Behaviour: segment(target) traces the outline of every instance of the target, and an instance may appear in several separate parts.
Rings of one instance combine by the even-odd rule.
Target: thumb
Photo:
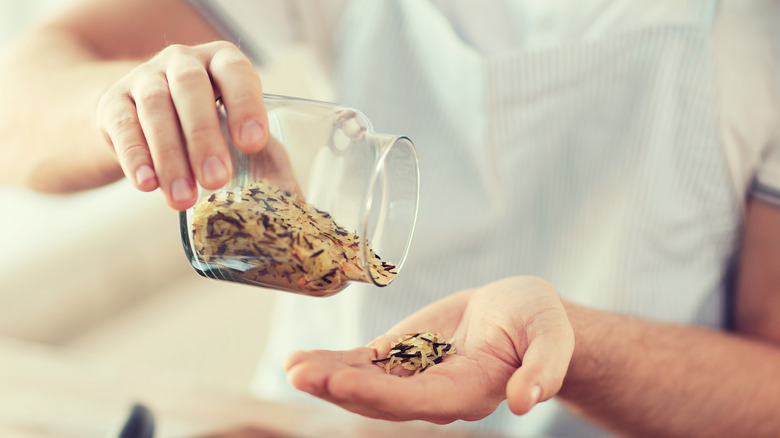
[[[561,325],[543,334],[532,339],[522,358],[522,364],[512,375],[507,384],[506,390],[508,405],[511,411],[517,415],[525,414],[537,403],[548,400],[558,393],[561,387],[571,359],[574,347],[574,336],[570,325]]]

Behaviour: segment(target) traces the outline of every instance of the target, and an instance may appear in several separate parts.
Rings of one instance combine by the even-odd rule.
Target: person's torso
[[[378,131],[410,136],[420,157],[421,193],[418,224],[406,266],[392,285],[381,290],[356,285],[325,301],[282,295],[272,328],[287,338],[271,342],[269,367],[262,368],[256,388],[265,393],[271,391],[281,357],[291,350],[311,348],[346,348],[365,343],[407,315],[441,296],[513,275],[538,275],[550,281],[564,298],[594,307],[663,321],[722,326],[726,317],[726,275],[738,236],[745,186],[734,176],[735,158],[724,151],[718,60],[712,32],[719,2],[706,0],[646,1],[493,1],[489,2],[403,0],[395,1],[354,1],[346,5],[322,47],[329,59],[336,100],[364,111]],[[524,418],[513,418],[512,428],[526,434],[543,432],[552,436],[600,436],[552,403],[546,403]],[[506,411],[487,422],[505,422]]]

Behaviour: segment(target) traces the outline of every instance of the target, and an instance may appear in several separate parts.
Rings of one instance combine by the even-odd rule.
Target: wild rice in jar
[[[381,286],[389,284],[397,273],[395,265],[382,261],[369,246],[368,273],[360,266],[360,242],[357,235],[337,224],[329,213],[319,210],[271,184],[258,182],[237,192],[221,192],[213,194],[195,206],[192,218],[192,238],[195,250],[204,262],[218,265],[251,282],[302,292],[308,295],[325,296],[343,288],[348,281],[373,282]]]

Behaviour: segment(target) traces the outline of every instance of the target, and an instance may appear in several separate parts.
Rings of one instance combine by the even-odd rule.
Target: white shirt
[[[379,132],[408,135],[417,146],[421,170],[421,194],[418,226],[406,266],[392,285],[382,290],[356,285],[325,301],[282,293],[274,318],[266,366],[261,366],[255,389],[262,395],[290,392],[278,367],[283,357],[294,349],[349,348],[364,344],[413,311],[443,295],[512,275],[533,274],[549,280],[565,298],[588,306],[663,321],[719,327],[727,326],[727,278],[738,239],[743,207],[749,194],[780,204],[780,37],[776,29],[780,14],[778,2],[754,0],[679,0],[443,1],[431,0],[303,2],[232,0],[206,0],[198,3],[259,61],[274,62],[292,42],[312,42],[322,59],[337,101],[363,110]],[[518,433],[586,437],[607,435],[571,415],[554,402],[547,402],[520,418],[503,409],[477,425]],[[263,21],[274,10],[280,11],[275,20]]]

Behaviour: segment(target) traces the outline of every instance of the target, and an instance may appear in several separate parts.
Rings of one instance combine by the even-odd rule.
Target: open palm
[[[573,352],[574,337],[564,309],[554,289],[545,281],[532,277],[512,277],[478,288],[456,293],[429,305],[400,322],[368,346],[345,351],[316,351],[298,352],[290,356],[285,363],[289,381],[295,387],[352,411],[369,417],[400,421],[417,419],[443,424],[458,420],[477,420],[489,415],[504,399],[508,399],[510,409],[517,414],[525,413],[535,404],[554,396],[560,388]],[[432,332],[454,339],[456,354],[447,356],[444,361],[415,376],[397,367],[389,374],[372,360],[386,357],[392,345],[405,333]]]

